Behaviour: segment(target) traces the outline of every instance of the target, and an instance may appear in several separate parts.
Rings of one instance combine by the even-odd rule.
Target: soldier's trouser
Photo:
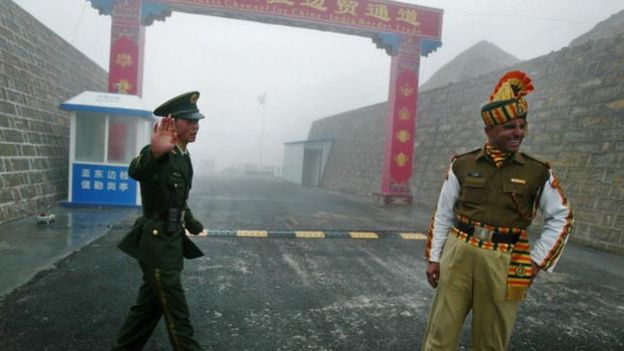
[[[190,323],[188,308],[180,278],[181,271],[177,269],[159,269],[141,263],[141,268],[143,272],[143,281],[135,304],[131,309],[121,329],[113,350],[141,350],[147,341],[163,315],[173,350],[177,351],[196,350],[201,350],[200,346],[193,338],[193,329]]]
[[[440,263],[440,278],[429,315],[428,325],[423,342],[422,350],[457,350],[462,327],[468,312],[472,309],[472,345],[474,351],[489,350],[506,351],[516,317],[519,301],[505,301],[507,272],[511,254],[502,252],[478,248],[458,239],[450,234],[443,251]]]

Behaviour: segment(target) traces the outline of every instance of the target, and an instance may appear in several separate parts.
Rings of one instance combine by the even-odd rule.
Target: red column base
[[[412,202],[413,196],[411,195],[393,194],[373,193],[373,203],[378,206],[397,206],[412,207]]]

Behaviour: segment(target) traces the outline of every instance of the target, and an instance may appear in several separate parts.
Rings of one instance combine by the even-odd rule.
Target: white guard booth
[[[145,108],[139,96],[86,91],[59,105],[61,109],[71,111],[68,200],[64,205],[125,206],[140,206],[140,195],[137,182],[128,176],[128,167],[130,162],[149,141],[152,125],[156,120],[151,111]]]

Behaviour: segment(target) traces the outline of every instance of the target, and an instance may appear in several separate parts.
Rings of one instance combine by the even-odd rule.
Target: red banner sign
[[[322,22],[350,28],[357,28],[408,35],[417,35],[421,37],[427,37],[439,40],[441,36],[442,20],[442,10],[389,1],[359,0],[153,0],[153,3],[166,4],[177,10],[189,12],[194,12],[200,8],[234,10],[239,14],[243,12],[261,14],[271,17],[303,21],[308,20],[315,23]]]
[[[109,76],[109,92],[124,94],[132,94],[136,95],[139,87],[138,79],[139,75],[138,69],[139,63],[139,49],[138,44],[134,42],[128,37],[122,36],[115,40],[111,46],[111,58]]]
[[[395,87],[395,92],[396,96],[395,103],[392,109],[393,113],[393,125],[391,147],[391,158],[390,175],[391,179],[399,183],[407,182],[410,179],[412,171],[412,160],[414,140],[413,138],[415,126],[414,119],[416,108],[417,76],[411,69],[405,69],[398,74]]]

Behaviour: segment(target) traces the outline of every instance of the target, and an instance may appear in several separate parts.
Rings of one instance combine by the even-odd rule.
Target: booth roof
[[[154,118],[151,110],[146,109],[141,98],[135,95],[129,95],[101,92],[85,91],[70,99],[60,105],[60,108],[69,111],[84,111],[106,113],[120,115],[124,115],[139,116],[149,118]]]

